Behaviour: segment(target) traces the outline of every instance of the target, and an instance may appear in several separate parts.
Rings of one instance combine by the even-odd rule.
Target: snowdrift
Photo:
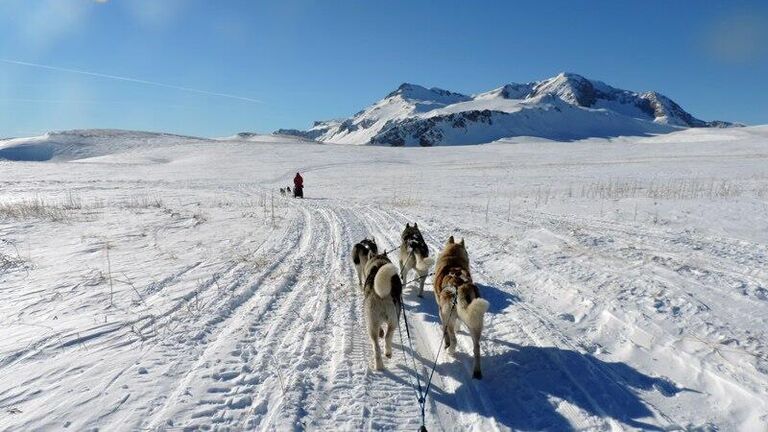
[[[139,149],[152,149],[205,141],[200,138],[163,133],[159,133],[100,129],[76,130],[48,133],[44,135],[35,137],[9,139],[0,142],[0,159],[15,161],[64,161],[82,159],[121,153]]]

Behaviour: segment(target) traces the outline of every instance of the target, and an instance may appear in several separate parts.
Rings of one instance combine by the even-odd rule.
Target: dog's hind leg
[[[455,310],[451,315],[451,317],[447,326],[448,328],[448,336],[450,339],[450,346],[448,350],[450,355],[454,355],[458,344],[456,333],[457,319]]]
[[[385,355],[388,359],[392,357],[392,342],[394,334],[394,330],[396,325],[394,322],[390,321],[387,326],[387,331],[385,337]]]
[[[456,311],[451,309],[453,308],[451,303],[444,303],[440,308],[440,317],[443,324],[443,329],[445,344],[445,346],[449,355],[454,356],[457,345],[457,340],[455,330],[457,320]]]
[[[450,355],[453,355],[457,344],[455,332],[455,322],[456,324],[455,311],[451,313],[451,304],[444,304],[439,307],[439,314],[441,321],[443,324],[443,333],[444,345]]]
[[[449,333],[448,326],[445,322],[442,327],[443,327],[443,335],[444,345],[446,349],[450,349],[451,347],[451,339]]]
[[[384,368],[379,341],[378,342],[379,336],[380,326],[369,326],[369,335],[371,342],[373,346],[374,355],[373,361],[375,370],[383,370]]]
[[[481,329],[470,329],[471,334],[473,342],[473,353],[474,357],[473,374],[473,379],[482,379],[480,351],[480,345]]]
[[[363,287],[362,272],[362,265],[358,264],[356,264],[355,267],[356,267],[358,280],[359,286],[361,288]]]

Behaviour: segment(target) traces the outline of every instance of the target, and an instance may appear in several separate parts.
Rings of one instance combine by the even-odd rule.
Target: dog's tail
[[[423,273],[428,271],[435,262],[435,260],[431,257],[422,257],[420,253],[416,252],[414,254],[416,262],[415,265],[416,270]]]
[[[401,283],[397,267],[393,263],[388,263],[381,267],[376,273],[374,281],[374,292],[381,298],[391,295],[392,291],[397,289],[397,285]]]
[[[459,296],[457,303],[457,309],[460,319],[469,327],[470,331],[478,333],[482,331],[485,313],[489,308],[489,303],[487,300],[477,297],[473,299],[468,304],[464,296]]]

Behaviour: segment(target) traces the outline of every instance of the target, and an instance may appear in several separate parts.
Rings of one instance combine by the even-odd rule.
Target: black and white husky
[[[430,268],[434,263],[434,259],[429,257],[429,251],[416,222],[412,226],[407,223],[405,228],[401,235],[402,242],[400,248],[399,258],[400,266],[400,277],[404,282],[410,270],[415,270],[420,279],[419,284],[418,296],[422,298],[425,281]]]
[[[357,272],[359,287],[363,287],[364,270],[368,260],[369,252],[373,252],[374,254],[378,254],[378,248],[374,238],[369,239],[365,238],[360,242],[354,245],[352,251],[352,259]]]
[[[402,283],[397,269],[385,254],[378,254],[370,252],[364,269],[365,275],[365,282],[363,287],[364,297],[364,314],[367,322],[368,332],[373,348],[373,361],[375,370],[380,370],[384,368],[378,339],[383,337],[385,341],[385,355],[390,359],[392,355],[392,341],[395,328],[398,324],[401,307]],[[382,328],[386,324],[386,334]]]

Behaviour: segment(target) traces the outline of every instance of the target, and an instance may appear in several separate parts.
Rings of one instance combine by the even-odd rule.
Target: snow
[[[417,221],[434,254],[450,235],[465,237],[479,291],[491,304],[481,342],[484,380],[471,380],[471,340],[462,329],[456,358],[441,353],[427,407],[428,430],[767,430],[768,412],[768,126],[733,129],[689,129],[662,135],[589,139],[566,142],[517,137],[471,147],[398,148],[320,144],[288,137],[252,135],[213,140],[128,131],[74,131],[0,142],[3,158],[41,161],[0,160],[0,329],[0,430],[416,430],[420,423],[411,370],[398,337],[384,373],[370,369],[371,348],[364,332],[362,302],[350,256],[352,244],[372,234],[386,250],[396,245],[405,223]],[[429,278],[423,300],[415,296],[416,283],[405,289],[405,301],[414,339],[418,372],[424,377],[439,347],[441,332]],[[297,170],[305,176],[305,201],[281,197],[277,189],[288,185]]]

